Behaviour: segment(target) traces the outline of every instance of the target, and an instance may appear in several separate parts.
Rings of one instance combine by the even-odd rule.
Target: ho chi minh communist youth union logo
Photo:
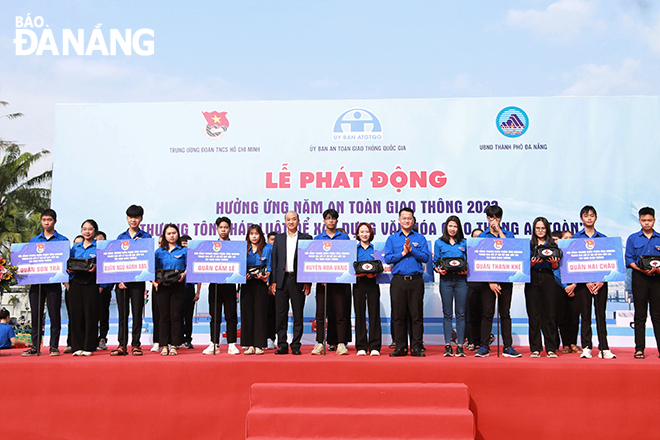
[[[502,109],[498,114],[496,120],[497,127],[500,133],[509,138],[515,138],[523,135],[527,131],[529,124],[529,120],[527,115],[521,108],[512,106]]]
[[[502,249],[503,247],[503,241],[501,240],[494,240],[494,248],[498,250]]]
[[[331,242],[323,242],[323,249],[324,251],[328,251],[330,250],[332,246]]]
[[[130,242],[128,241],[122,241],[121,244],[121,249],[125,251],[129,249],[130,245]]]
[[[228,112],[218,112],[215,111],[211,112],[202,112],[204,116],[206,121],[206,125],[204,131],[204,135],[208,138],[214,140],[222,138],[227,131],[229,126],[229,122],[226,116]]]
[[[36,249],[37,253],[43,253],[45,250],[45,245],[41,243],[39,243],[38,245],[37,243]]]
[[[215,252],[219,252],[221,250],[222,246],[223,245],[219,242],[214,242],[213,245],[213,251]]]
[[[360,108],[353,108],[342,113],[336,120],[333,129],[333,140],[378,140],[382,139],[383,132],[381,123],[377,116],[368,110]]]
[[[595,242],[592,240],[585,240],[585,247],[589,250],[593,250],[595,246]]]

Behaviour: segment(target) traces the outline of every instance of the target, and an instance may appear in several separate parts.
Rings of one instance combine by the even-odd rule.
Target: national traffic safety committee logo
[[[380,121],[375,114],[365,109],[359,108],[353,108],[342,113],[335,122],[333,129],[333,140],[378,140],[382,139],[383,131]]]

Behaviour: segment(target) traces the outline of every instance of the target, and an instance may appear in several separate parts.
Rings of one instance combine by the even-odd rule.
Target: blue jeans
[[[451,339],[453,315],[454,304],[455,302],[456,320],[456,330],[459,345],[463,344],[465,336],[465,312],[466,308],[468,287],[465,275],[448,274],[440,277],[440,293],[442,301],[443,313],[443,327],[445,344],[450,344]]]

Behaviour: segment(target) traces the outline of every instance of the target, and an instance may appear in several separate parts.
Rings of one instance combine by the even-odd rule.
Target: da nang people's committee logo
[[[216,140],[222,138],[227,131],[229,126],[229,122],[226,116],[228,112],[218,112],[214,111],[212,112],[202,112],[204,116],[207,123],[205,127],[204,135],[210,139]]]
[[[501,134],[507,137],[514,138],[521,136],[528,130],[529,120],[527,114],[519,107],[512,106],[505,108],[498,113],[496,120],[497,127]]]
[[[359,108],[355,108],[346,111],[339,116],[335,122],[333,129],[333,140],[378,140],[382,139],[383,132],[381,123],[375,114],[365,109]]]

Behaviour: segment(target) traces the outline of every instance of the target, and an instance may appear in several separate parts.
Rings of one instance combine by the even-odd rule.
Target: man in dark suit
[[[303,311],[305,303],[305,297],[310,294],[311,284],[302,284],[297,282],[297,248],[298,240],[303,239],[311,240],[312,236],[298,231],[299,217],[296,212],[288,211],[285,217],[287,232],[279,234],[275,237],[272,258],[272,270],[270,290],[270,295],[275,295],[276,305],[276,324],[278,348],[274,354],[288,354],[287,332],[289,303],[290,300],[294,318],[293,329],[293,338],[291,344],[292,354],[300,355],[301,340],[303,332]]]

